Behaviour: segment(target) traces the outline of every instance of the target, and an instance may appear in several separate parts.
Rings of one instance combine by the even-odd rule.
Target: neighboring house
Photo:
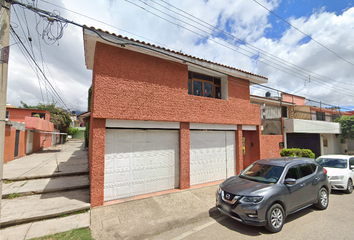
[[[261,105],[262,129],[262,134],[269,135],[275,135],[284,134],[284,146],[287,148],[305,148],[310,149],[315,153],[316,157],[326,154],[345,154],[347,148],[346,143],[341,141],[341,133],[340,124],[333,122],[335,118],[342,116],[344,113],[335,108],[326,108],[306,105],[306,99],[303,97],[283,93],[281,97],[267,97],[251,96],[251,102],[255,104]]]
[[[53,123],[50,122],[50,112],[45,110],[29,109],[22,109],[11,106],[6,106],[6,117],[5,140],[5,153],[4,161],[6,162],[40,150],[51,146],[52,142]]]
[[[89,158],[90,166],[91,206],[103,205],[107,201],[171,189],[187,189],[194,185],[222,180],[238,173],[254,161],[262,158],[279,156],[280,149],[279,144],[284,136],[261,136],[260,107],[250,103],[249,86],[253,83],[261,84],[267,82],[267,78],[181,53],[119,36],[91,28],[96,32],[85,29],[84,36],[86,67],[93,70],[91,112],[82,114],[79,118],[84,116],[90,120]],[[246,155],[241,151],[244,144]]]
[[[75,128],[80,127],[80,122],[77,117],[76,112],[77,111],[72,111],[70,115],[71,120],[72,120],[70,124],[70,127]]]

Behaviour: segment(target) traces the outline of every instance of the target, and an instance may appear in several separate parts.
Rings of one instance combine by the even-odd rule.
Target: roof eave
[[[149,44],[141,43],[136,41],[134,42],[126,38],[121,38],[115,35],[105,32],[98,30],[93,31],[99,31],[104,37],[107,41],[98,36],[98,34],[89,29],[83,29],[84,41],[85,61],[87,69],[92,70],[94,63],[95,47],[97,42],[99,42],[117,47],[120,47],[128,49],[132,51],[139,52],[164,59],[181,63],[196,67],[203,68],[218,72],[221,74],[232,76],[248,80],[252,84],[260,84],[267,83],[268,79],[264,77],[244,71],[231,68],[231,67],[226,66],[201,59],[188,55],[169,50],[169,51],[164,48],[154,46]]]

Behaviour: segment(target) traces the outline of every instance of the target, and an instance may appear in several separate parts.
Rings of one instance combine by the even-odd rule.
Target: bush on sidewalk
[[[309,149],[302,149],[296,148],[292,148],[290,149],[282,149],[280,153],[281,156],[284,157],[293,157],[295,156],[300,157],[315,158],[315,154]]]

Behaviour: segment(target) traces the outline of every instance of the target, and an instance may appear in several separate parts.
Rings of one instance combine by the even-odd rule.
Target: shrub
[[[89,146],[89,135],[90,127],[90,123],[88,122],[89,123],[85,123],[85,127],[86,127],[84,135],[85,137],[85,147],[88,148]]]
[[[67,134],[69,135],[73,135],[72,136],[79,132],[79,129],[70,127],[69,126]]]
[[[295,156],[300,157],[315,158],[315,154],[309,149],[302,149],[296,148],[292,148],[290,149],[282,149],[280,153],[281,156],[284,157],[293,157]]]

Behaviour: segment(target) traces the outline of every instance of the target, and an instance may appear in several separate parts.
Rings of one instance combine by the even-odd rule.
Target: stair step
[[[1,227],[8,227],[14,225],[51,218],[83,210],[90,209],[89,189],[81,189],[79,190],[73,190],[62,192],[57,192],[26,196],[13,199],[3,199],[1,207]]]
[[[23,224],[2,229],[0,229],[0,233],[1,239],[29,239],[42,237],[55,234],[57,233],[69,231],[75,229],[82,228],[90,226],[90,212],[85,212],[87,213],[78,214],[66,217],[52,219],[39,221],[31,223],[27,223]]]
[[[81,175],[79,176],[62,177],[54,178],[48,178],[32,180],[13,181],[13,182],[6,181],[2,184],[3,194],[3,198],[7,198],[11,194],[18,194],[22,196],[26,195],[46,193],[58,191],[64,191],[69,190],[89,187],[89,179],[88,175]]]

